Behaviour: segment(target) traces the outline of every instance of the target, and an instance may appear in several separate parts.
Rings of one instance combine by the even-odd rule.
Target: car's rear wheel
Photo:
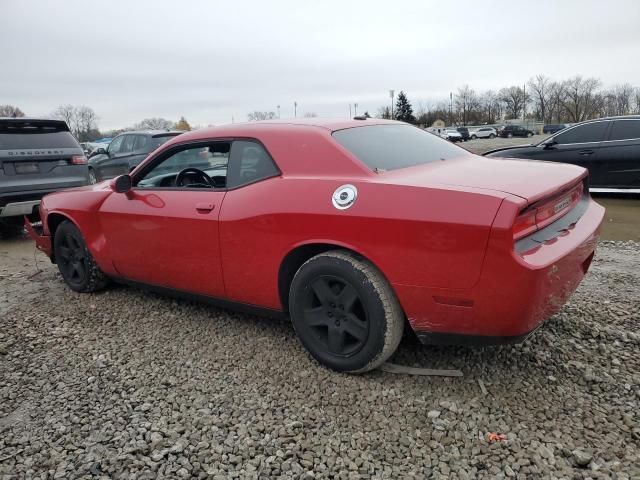
[[[89,183],[91,184],[95,184],[98,182],[96,174],[93,168],[89,168]]]
[[[476,140],[477,138],[477,136],[476,135],[472,135],[471,138],[472,140]]]
[[[360,373],[375,369],[383,363],[395,352],[402,336],[404,325],[404,315],[392,289],[380,271],[368,261],[349,252],[337,250],[317,255],[302,265],[296,274],[290,288],[289,307],[293,325],[303,345],[317,361],[337,371]]]
[[[489,136],[490,139],[494,139],[495,138],[495,134],[491,133]]]
[[[54,254],[59,270],[68,286],[75,291],[85,293],[100,290],[108,284],[108,278],[104,275],[95,262],[78,228],[69,221],[63,221],[55,231],[54,242]]]

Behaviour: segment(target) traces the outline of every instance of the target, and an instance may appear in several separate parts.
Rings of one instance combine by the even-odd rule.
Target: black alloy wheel
[[[404,327],[404,314],[391,286],[381,272],[367,260],[351,252],[340,250],[333,250],[316,255],[305,262],[297,271],[290,286],[289,311],[293,325],[303,345],[317,361],[328,367],[341,372],[360,373],[375,369],[387,360],[398,347]]]
[[[79,292],[92,292],[102,289],[110,282],[99,268],[88,249],[80,231],[72,222],[64,220],[55,231],[53,240],[54,248],[54,258],[65,282],[73,290]]]
[[[311,281],[311,288],[307,291],[303,301],[304,307],[304,320],[307,324],[316,334],[317,342],[332,354],[342,356],[353,354],[360,350],[366,342],[369,332],[369,325],[366,312],[361,299],[354,287],[344,279],[329,275],[322,275]]]

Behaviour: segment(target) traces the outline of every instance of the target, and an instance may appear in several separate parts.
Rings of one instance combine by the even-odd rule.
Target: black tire
[[[24,222],[23,217],[5,217],[0,220],[0,238],[11,238],[20,236],[24,230]]]
[[[477,136],[476,135],[472,135],[471,138],[471,140],[476,140],[477,138]]]
[[[491,133],[489,136],[490,139],[494,139],[495,138],[495,134]]]
[[[528,132],[527,136],[530,137],[532,137],[534,134],[530,132]]]
[[[60,272],[67,285],[74,291],[85,293],[97,291],[104,288],[109,282],[108,278],[104,275],[95,262],[78,228],[69,221],[63,221],[55,231],[54,242],[54,256]]]
[[[98,180],[94,169],[93,168],[89,168],[89,174],[88,172],[89,180],[89,184],[94,184],[98,183]]]
[[[318,362],[338,372],[362,373],[377,368],[395,352],[401,339],[404,326],[404,314],[391,287],[378,269],[369,262],[347,251],[335,250],[317,255],[303,264],[297,272],[290,287],[289,307],[293,325],[303,345]]]

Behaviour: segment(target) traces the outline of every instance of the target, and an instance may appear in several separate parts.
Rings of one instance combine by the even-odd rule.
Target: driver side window
[[[213,142],[204,144],[182,146],[179,150],[174,150],[166,157],[147,171],[142,179],[137,182],[137,188],[226,188],[227,167],[230,149],[230,142]]]

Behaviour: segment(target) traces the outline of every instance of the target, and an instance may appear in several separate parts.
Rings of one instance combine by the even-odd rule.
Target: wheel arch
[[[46,219],[46,223],[49,234],[51,238],[51,244],[53,247],[54,241],[55,233],[57,229],[63,221],[69,221],[77,226],[77,223],[70,217],[64,214],[57,212],[52,212],[47,215]],[[55,264],[55,251],[52,246],[51,253],[51,261]]]
[[[279,298],[284,312],[288,312],[290,286],[296,273],[305,262],[316,255],[333,250],[341,250],[349,252],[361,258],[366,260],[376,267],[391,286],[391,282],[386,277],[383,270],[367,255],[350,245],[338,242],[320,240],[316,241],[311,241],[295,245],[282,259],[278,272],[278,288]]]

